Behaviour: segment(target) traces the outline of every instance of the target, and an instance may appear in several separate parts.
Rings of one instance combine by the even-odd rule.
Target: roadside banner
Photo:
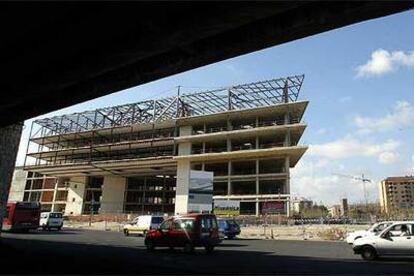
[[[279,213],[284,212],[285,207],[285,203],[282,201],[274,201],[270,202],[263,202],[262,205],[262,213],[266,214]]]
[[[219,215],[240,215],[240,201],[234,200],[214,200],[214,214]]]
[[[214,174],[213,172],[192,170],[190,172],[190,183],[188,201],[188,211],[191,212],[205,212],[203,211],[211,212],[212,208],[213,198],[212,200],[213,192],[213,180]]]

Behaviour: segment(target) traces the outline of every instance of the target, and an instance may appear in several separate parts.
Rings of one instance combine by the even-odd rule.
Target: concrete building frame
[[[298,145],[306,126],[301,120],[309,102],[297,100],[305,75],[295,76],[233,86],[225,88],[173,97],[99,109],[33,121],[25,162],[25,169],[61,179],[70,184],[66,212],[73,214],[85,213],[91,189],[88,185],[97,178],[102,178],[99,194],[99,204],[101,212],[128,211],[128,198],[141,198],[140,212],[154,212],[183,213],[187,211],[190,169],[214,171],[214,199],[240,200],[247,213],[259,215],[262,211],[261,203],[274,201],[283,202],[284,209],[277,212],[289,215],[290,185],[289,168],[294,167],[306,150],[306,146]],[[131,178],[145,179],[142,185],[133,191]],[[171,184],[158,184],[160,179]],[[171,188],[172,181],[176,183],[175,190]],[[70,187],[78,183],[75,191]],[[224,184],[224,190],[219,189]]]

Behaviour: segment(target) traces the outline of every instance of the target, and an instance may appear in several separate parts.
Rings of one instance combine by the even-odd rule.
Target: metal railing
[[[286,120],[282,119],[278,120],[268,120],[260,121],[256,124],[257,123],[237,124],[230,126],[232,127],[224,126],[212,127],[208,127],[204,130],[200,129],[196,129],[192,131],[192,135],[199,135],[219,132],[237,130],[249,129],[261,127],[283,125],[296,124],[300,123],[300,119],[298,118],[291,118],[287,123]]]
[[[232,146],[230,151],[228,151],[227,147],[217,147],[205,148],[204,152],[202,148],[193,148],[191,152],[193,153],[191,154],[198,154],[215,153],[230,152],[246,150],[266,149],[273,148],[278,148],[287,146],[288,145],[284,143],[286,142],[278,142],[276,143],[267,143],[259,144],[259,147],[257,148],[252,145],[240,145]],[[298,144],[296,143],[290,143],[290,146],[294,146]]]

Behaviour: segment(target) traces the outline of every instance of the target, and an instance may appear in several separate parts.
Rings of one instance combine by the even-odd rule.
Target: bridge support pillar
[[[22,123],[18,124],[12,125],[6,127],[0,128],[0,231],[2,227],[3,218],[6,212],[7,202],[15,164],[17,154],[23,125]]]

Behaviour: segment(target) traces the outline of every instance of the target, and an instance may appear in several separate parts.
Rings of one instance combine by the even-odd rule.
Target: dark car
[[[231,219],[227,219],[219,218],[218,221],[219,230],[224,234],[224,236],[228,238],[228,239],[232,239],[239,235],[241,231],[240,230],[240,226],[235,221]]]
[[[195,247],[204,247],[208,253],[212,252],[215,246],[220,243],[217,221],[215,215],[207,214],[190,214],[186,215],[183,215],[171,217],[165,220],[158,229],[153,229],[146,233],[145,244],[148,251],[152,251],[157,247],[168,247],[172,249],[176,247],[180,247],[184,248],[184,251],[188,253],[193,252]]]

